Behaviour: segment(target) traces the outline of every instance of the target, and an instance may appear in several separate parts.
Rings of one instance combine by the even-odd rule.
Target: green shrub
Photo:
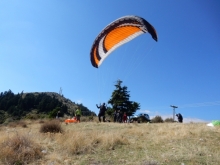
[[[29,114],[25,116],[26,119],[35,120],[39,118],[39,115],[37,114]]]
[[[4,123],[6,119],[6,117],[5,112],[2,110],[0,110],[0,124]]]
[[[173,118],[167,118],[163,121],[165,122],[170,123],[174,122]]]
[[[49,112],[49,118],[55,118],[57,116],[57,112],[60,111],[60,107],[56,107],[56,108]]]
[[[150,121],[153,123],[163,123],[164,122],[161,116],[156,116]]]
[[[94,117],[93,116],[89,116],[89,121],[93,121]]]

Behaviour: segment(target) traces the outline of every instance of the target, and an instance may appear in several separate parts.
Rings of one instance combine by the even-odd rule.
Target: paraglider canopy
[[[90,59],[93,66],[97,68],[100,66],[107,56],[120,46],[130,41],[140,35],[149,32],[153,39],[156,41],[158,40],[157,34],[155,28],[148,22],[144,19],[140,17],[136,16],[124,16],[114,21],[105,27],[96,38],[92,46],[90,53]]]
[[[212,127],[216,126],[220,126],[220,120],[215,120],[210,123],[206,125],[208,126],[212,126]]]

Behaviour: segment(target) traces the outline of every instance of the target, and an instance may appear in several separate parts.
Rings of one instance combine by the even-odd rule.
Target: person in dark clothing
[[[116,115],[117,117],[117,122],[120,123],[122,122],[123,115],[122,111],[118,110]]]
[[[177,116],[179,122],[182,123],[183,121],[183,116],[179,113],[175,115]]]
[[[119,122],[122,123],[123,121],[123,113],[124,112],[120,111],[119,118]]]
[[[58,120],[61,116],[61,112],[59,111],[58,111],[56,117]]]
[[[116,113],[116,122],[120,122],[120,111],[119,109]]]
[[[113,114],[114,120],[114,122],[117,122],[117,110],[115,110]]]
[[[127,123],[127,116],[126,112],[124,112],[123,117],[123,123]]]
[[[105,103],[104,103],[100,106],[99,107],[96,103],[97,108],[101,109],[100,110],[98,115],[99,121],[100,123],[101,121],[101,117],[103,117],[103,122],[105,122],[105,112],[107,109],[105,105]]]

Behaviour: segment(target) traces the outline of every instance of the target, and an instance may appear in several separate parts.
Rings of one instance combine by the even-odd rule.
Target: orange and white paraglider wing
[[[149,32],[154,40],[157,41],[157,35],[156,31],[153,26],[144,19],[140,17],[136,16],[126,16],[118,19],[113,22],[106,27],[101,32],[97,37],[94,42],[91,49],[90,55],[90,59],[93,66],[97,68],[100,66],[107,56],[120,46],[130,41],[140,35]]]

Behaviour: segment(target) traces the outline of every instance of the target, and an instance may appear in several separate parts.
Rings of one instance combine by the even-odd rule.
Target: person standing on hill
[[[100,106],[99,107],[96,103],[97,108],[101,109],[100,110],[98,115],[99,121],[100,123],[101,121],[101,117],[103,117],[103,122],[105,122],[105,113],[107,109],[105,105],[105,103],[104,103]]]
[[[56,119],[60,119],[61,115],[61,113],[62,112],[58,111],[56,117]]]
[[[118,117],[117,121],[120,123],[124,122],[123,121],[123,112],[120,110],[118,110],[118,115],[117,113]]]
[[[175,115],[177,116],[179,122],[182,123],[183,121],[183,116],[179,113]]]
[[[127,116],[126,112],[124,112],[123,117],[123,123],[127,123]]]
[[[113,114],[114,122],[117,122],[117,110],[115,110]]]
[[[80,110],[79,106],[75,112],[75,115],[78,123],[80,123],[81,112],[81,108]]]

